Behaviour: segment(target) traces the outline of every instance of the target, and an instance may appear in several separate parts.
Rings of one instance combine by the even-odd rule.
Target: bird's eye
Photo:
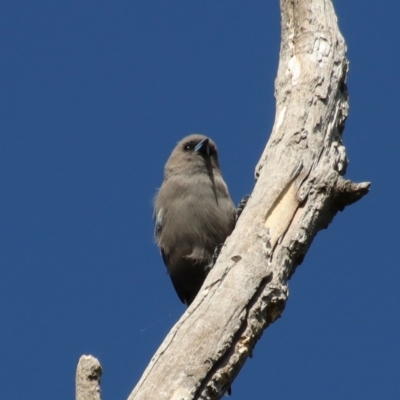
[[[187,151],[193,150],[194,145],[192,145],[194,144],[190,142],[190,143],[185,144],[184,146],[184,150]]]

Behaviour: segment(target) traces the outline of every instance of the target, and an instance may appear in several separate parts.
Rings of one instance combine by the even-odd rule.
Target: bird
[[[223,244],[234,228],[236,217],[236,210],[221,172],[219,164],[217,147],[212,139],[200,134],[192,134],[179,141],[165,164],[163,182],[156,195],[154,205],[155,238],[173,285],[181,302],[188,306],[192,303],[199,291],[213,263],[213,256],[217,247]]]

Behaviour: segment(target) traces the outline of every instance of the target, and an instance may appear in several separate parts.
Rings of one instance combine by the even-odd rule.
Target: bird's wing
[[[162,209],[158,210],[154,209],[153,216],[154,223],[155,225],[155,229],[154,234],[157,239],[161,233],[162,227],[162,221],[163,211]]]
[[[170,276],[171,280],[175,290],[178,296],[182,303],[188,305],[187,301],[185,298],[184,292],[181,286],[177,281],[171,274]]]

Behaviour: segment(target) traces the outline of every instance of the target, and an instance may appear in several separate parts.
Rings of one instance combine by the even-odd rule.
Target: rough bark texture
[[[102,367],[97,359],[90,355],[88,356],[84,355],[79,358],[76,374],[76,400],[101,400],[100,382],[102,373]]]
[[[287,281],[301,262],[318,231],[327,227],[337,212],[359,199],[368,192],[369,183],[355,184],[343,178],[348,162],[341,136],[348,111],[346,76],[348,68],[345,42],[339,31],[331,0],[281,0],[282,24],[282,38],[275,96],[277,105],[275,122],[269,142],[256,168],[257,183],[250,199],[232,235],[227,239],[215,266],[207,278],[198,296],[163,342],[128,400],[173,399],[216,399],[221,397],[246,361],[265,328],[282,314],[288,295]]]

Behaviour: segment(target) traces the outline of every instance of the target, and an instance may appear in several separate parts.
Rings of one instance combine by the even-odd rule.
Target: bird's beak
[[[194,150],[208,156],[210,155],[209,139],[207,138],[203,140],[195,146]]]

